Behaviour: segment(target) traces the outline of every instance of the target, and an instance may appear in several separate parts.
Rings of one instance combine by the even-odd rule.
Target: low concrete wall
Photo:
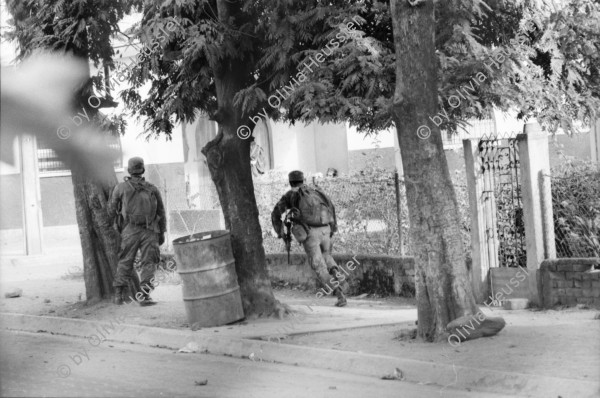
[[[410,296],[414,296],[415,282],[414,258],[410,257],[399,257],[383,255],[357,255],[353,256],[349,254],[336,254],[332,256],[341,268],[350,286],[350,293],[357,294],[366,292],[371,293]],[[317,282],[316,275],[308,263],[306,254],[292,253],[290,257],[290,265],[287,261],[287,253],[276,253],[267,255],[267,268],[272,281],[284,281],[310,288],[317,288]],[[354,262],[353,270],[349,270],[348,266],[349,262]]]
[[[586,304],[600,309],[600,258],[572,258],[566,259],[547,260],[543,261],[538,272],[538,290],[540,297],[540,303],[545,308],[550,308],[556,305],[567,305]]]

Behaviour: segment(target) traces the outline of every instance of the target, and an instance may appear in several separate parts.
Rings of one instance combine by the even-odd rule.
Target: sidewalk
[[[529,396],[593,397],[600,391],[600,343],[597,338],[600,333],[600,321],[594,319],[595,311],[536,312],[495,310],[493,314],[505,317],[508,326],[496,337],[476,340],[453,348],[446,343],[433,344],[394,339],[401,331],[413,328],[417,310],[404,300],[364,300],[350,299],[348,307],[341,308],[333,307],[334,298],[315,299],[311,293],[286,290],[275,291],[277,298],[289,305],[300,315],[283,319],[258,319],[215,328],[206,328],[192,332],[188,327],[179,286],[175,277],[158,287],[153,296],[160,303],[154,307],[120,306],[102,303],[89,308],[82,304],[85,299],[83,282],[78,275],[68,275],[68,265],[45,266],[46,279],[33,279],[35,269],[44,265],[19,265],[18,273],[10,263],[2,262],[0,291],[1,328],[35,332],[42,331],[80,337],[83,345],[102,332],[109,341],[137,343],[176,350],[186,347],[188,351],[234,356],[252,361],[263,361],[326,369],[381,378],[399,368],[407,382],[439,385],[441,392],[446,387]],[[23,297],[4,300],[4,292],[11,287],[23,288]]]

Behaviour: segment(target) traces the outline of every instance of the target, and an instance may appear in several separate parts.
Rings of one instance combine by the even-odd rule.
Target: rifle
[[[288,265],[290,265],[290,254],[292,238],[291,235],[292,224],[291,215],[291,211],[290,213],[289,211],[284,220],[285,232],[283,236],[283,238],[288,256]]]
[[[116,215],[115,224],[118,232],[121,233],[123,230],[125,226],[125,221],[124,217],[122,213],[122,202],[119,202]]]

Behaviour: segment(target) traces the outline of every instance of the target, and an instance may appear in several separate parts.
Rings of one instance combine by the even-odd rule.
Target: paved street
[[[248,397],[275,398],[288,397],[449,397],[500,397],[500,395],[442,389],[436,386],[417,385],[396,381],[386,381],[368,377],[341,373],[207,355],[174,353],[170,350],[104,342],[95,348],[83,339],[49,335],[44,333],[0,332],[1,361],[0,366],[0,391],[3,396],[140,396]],[[208,384],[201,387],[194,384],[208,379]],[[58,373],[67,374],[72,373],[66,377],[60,377]]]

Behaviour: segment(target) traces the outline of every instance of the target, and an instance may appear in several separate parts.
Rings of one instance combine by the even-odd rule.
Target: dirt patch
[[[117,316],[125,318],[124,323],[185,330],[189,328],[182,295],[182,290],[179,278],[161,278],[157,276],[157,280],[165,280],[153,292],[151,296],[158,304],[154,306],[142,307],[136,304],[116,306],[109,301],[104,301],[91,305],[86,305],[85,287],[81,273],[74,269],[67,272],[58,279],[30,280],[6,283],[0,283],[0,312],[19,313],[31,315],[64,317],[98,321],[113,321]],[[411,298],[393,297],[380,298],[361,295],[359,299],[351,300],[351,306],[357,308],[385,309],[390,308],[414,308],[415,301]],[[316,298],[314,292],[297,287],[291,288],[279,286],[273,290],[276,298],[284,303],[294,305],[321,303],[326,306],[330,304]],[[8,299],[4,298],[4,292],[16,287],[23,289],[23,297]],[[157,271],[158,275],[164,271]]]
[[[313,333],[286,338],[283,343],[391,356],[470,367],[493,369],[576,379],[600,381],[600,320],[594,319],[599,311],[576,309],[567,309],[560,311],[523,311],[483,310],[487,315],[504,317],[508,325],[497,336],[465,342],[454,348],[446,342],[433,344],[405,338],[398,339],[402,332],[399,326],[364,327],[334,332]],[[0,312],[66,317],[109,322],[118,316],[125,318],[124,323],[168,328],[189,330],[180,285],[164,282],[151,295],[160,304],[150,307],[141,307],[135,304],[131,305],[115,306],[106,301],[90,306],[85,304],[85,286],[80,276],[67,274],[58,279],[38,280],[24,280],[16,282],[0,282]],[[364,313],[385,315],[387,309],[414,309],[415,300],[401,297],[372,298],[361,296],[349,300],[349,306],[334,313],[352,319],[362,317]],[[293,305],[312,304],[317,301],[312,291],[278,288],[274,293],[280,301]],[[23,290],[22,297],[6,299],[3,293],[17,287]],[[318,300],[321,306],[333,306],[334,298]],[[312,314],[307,321],[318,323],[320,318]],[[251,322],[257,325],[265,320]]]
[[[23,281],[0,284],[0,312],[20,313],[31,315],[44,315],[57,316],[57,311],[68,308],[72,305],[85,302],[85,288],[82,281],[71,280],[43,280]],[[13,287],[17,287],[23,290],[22,296],[17,298],[5,298],[4,293]]]
[[[445,363],[474,368],[480,368],[594,381],[600,381],[600,321],[594,319],[596,311],[571,309],[563,311],[510,311],[496,310],[489,315],[504,317],[507,323],[506,327],[497,336],[464,342],[454,347],[447,342],[435,343],[425,343],[420,340],[408,338],[407,332],[394,326],[371,327],[335,332],[325,332],[292,337],[285,340],[285,344],[290,344],[399,357],[437,363]]]
[[[125,323],[174,328],[187,328],[187,322],[179,280],[169,279],[167,275],[163,278],[164,282],[153,292],[152,297],[160,303],[152,307],[142,307],[136,304],[119,306],[115,306],[108,300],[91,305],[86,304],[85,288],[82,276],[76,271],[66,273],[58,279],[34,280],[27,280],[0,284],[0,312],[19,313],[31,315],[64,317],[100,321],[110,321],[121,315],[126,319]],[[16,298],[4,298],[4,292],[16,287],[23,289],[23,296]],[[157,275],[164,272],[160,270]]]

